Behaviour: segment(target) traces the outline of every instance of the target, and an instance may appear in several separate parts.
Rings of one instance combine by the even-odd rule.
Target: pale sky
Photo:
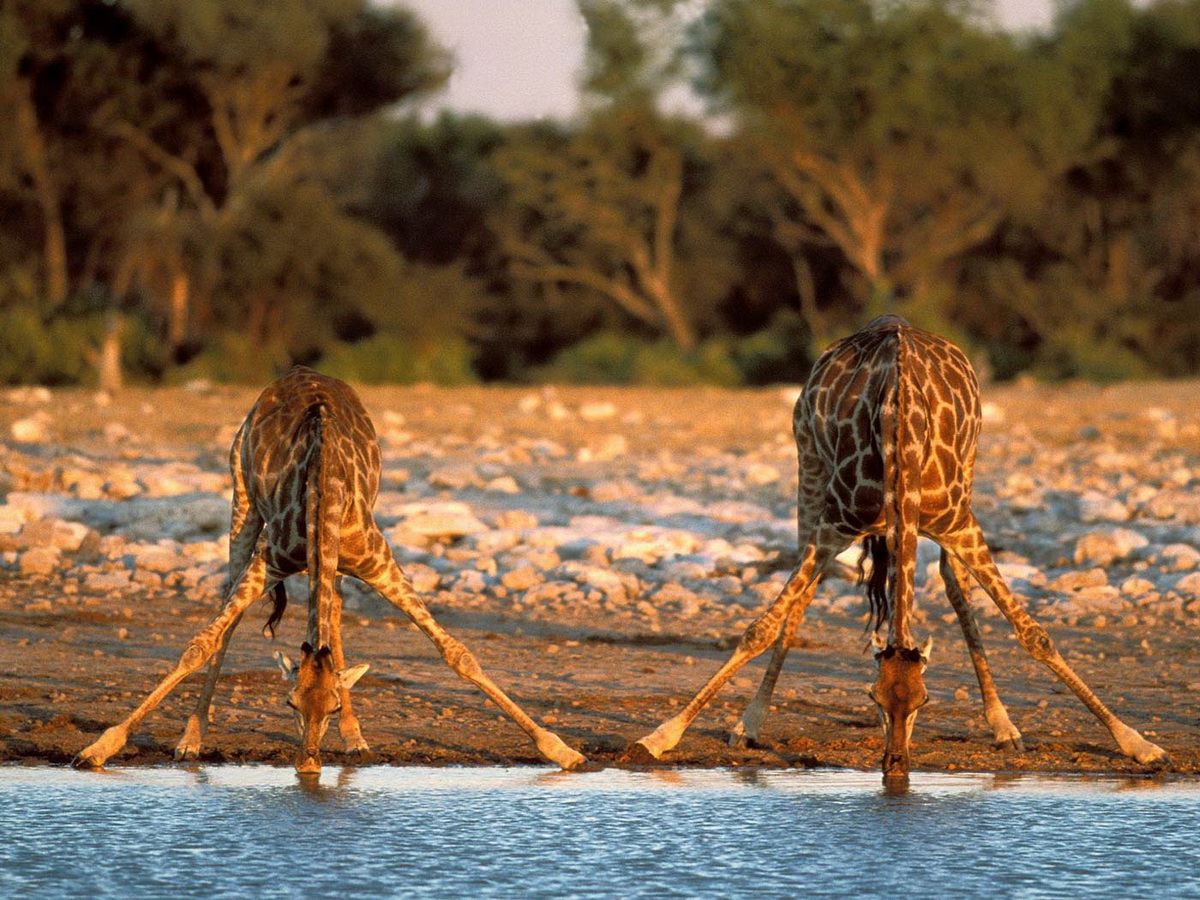
[[[446,107],[462,112],[478,112],[502,120],[571,116],[577,109],[576,77],[583,59],[584,27],[573,0],[397,0],[415,10],[439,42],[455,53],[455,71],[445,92],[427,103],[431,109]],[[995,0],[1001,25],[1015,29],[1039,28],[1050,23],[1053,0]]]

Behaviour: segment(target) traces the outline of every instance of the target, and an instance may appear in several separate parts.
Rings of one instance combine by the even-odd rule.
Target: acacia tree
[[[500,226],[513,277],[555,288],[570,287],[596,295],[651,330],[665,333],[685,353],[697,344],[696,326],[679,261],[684,237],[681,223],[700,162],[695,151],[704,143],[698,128],[683,117],[664,115],[659,108],[660,95],[668,83],[672,57],[656,52],[654,38],[670,25],[670,3],[625,4],[604,0],[581,0],[580,9],[588,25],[589,45],[583,87],[589,110],[582,125],[563,136],[532,130],[495,154],[495,164],[509,188],[507,220]]]
[[[141,154],[166,179],[167,187],[131,232],[126,251],[135,279],[170,296],[169,335],[186,336],[189,318],[201,325],[249,327],[252,343],[279,351],[313,318],[289,313],[289,305],[319,298],[336,309],[351,288],[362,290],[362,279],[339,280],[346,271],[344,257],[365,254],[363,269],[379,276],[399,270],[386,243],[345,218],[341,202],[321,180],[321,156],[358,136],[341,125],[441,85],[447,73],[446,59],[411,13],[350,2],[203,0],[182,4],[161,0],[125,0],[135,19],[180,66],[191,103],[178,118],[163,119],[136,99],[108,107],[102,127]],[[369,304],[396,284],[385,281],[359,300]],[[309,346],[319,343],[318,333],[303,336]]]
[[[590,125],[558,147],[531,141],[510,144],[496,155],[495,164],[509,186],[512,221],[503,228],[512,274],[519,279],[557,285],[570,285],[594,292],[653,330],[664,330],[684,352],[696,345],[695,329],[685,312],[675,271],[678,246],[678,223],[684,178],[684,159],[677,141],[649,111],[623,110],[617,115],[594,119]]]
[[[772,213],[777,238],[799,256],[816,243],[834,246],[843,257],[863,311],[869,315],[898,302],[917,319],[941,318],[936,289],[951,263],[992,235],[1004,210],[993,189],[998,173],[1026,152],[1012,126],[1020,112],[1016,53],[1010,38],[973,24],[967,4],[950,0],[892,4],[881,0],[714,0],[695,29],[693,48],[704,72],[698,84],[717,109],[730,116],[766,164],[781,192]],[[830,327],[810,296],[805,312],[819,339]]]

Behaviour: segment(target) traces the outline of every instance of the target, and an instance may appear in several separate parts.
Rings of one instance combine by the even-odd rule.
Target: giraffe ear
[[[281,651],[276,651],[274,655],[284,681],[293,683],[296,681],[297,665]]]
[[[364,663],[343,669],[339,671],[337,676],[339,689],[344,689],[348,690],[369,670],[369,664]]]
[[[927,665],[930,659],[933,643],[933,636],[930,634],[918,649],[921,661],[923,665]]]
[[[872,632],[871,642],[874,649],[878,652],[882,652],[887,647],[887,641],[878,631]]]

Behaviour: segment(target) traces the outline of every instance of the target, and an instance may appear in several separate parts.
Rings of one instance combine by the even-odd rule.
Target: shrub
[[[471,364],[471,351],[465,340],[458,336],[414,342],[396,335],[377,334],[357,342],[338,342],[323,354],[319,366],[324,373],[347,380],[373,384],[429,382],[440,385],[472,384],[478,380]]]
[[[638,384],[664,386],[683,386],[699,384],[736,385],[741,382],[741,377],[724,343],[712,340],[703,343],[693,351],[684,354],[673,342],[665,340],[648,342],[610,331],[603,331],[562,351],[548,364],[535,370],[535,380],[577,384]]]

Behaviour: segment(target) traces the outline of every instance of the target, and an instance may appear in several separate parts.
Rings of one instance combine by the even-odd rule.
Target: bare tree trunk
[[[99,388],[112,394],[119,391],[123,386],[123,375],[121,363],[121,338],[125,324],[123,316],[115,311],[110,311],[106,316],[105,330],[97,360]]]
[[[45,273],[45,295],[52,307],[58,307],[65,302],[68,292],[68,274],[66,245],[59,193],[51,175],[44,139],[39,127],[36,111],[26,86],[17,96],[15,122],[26,164],[42,215],[43,233],[43,254]]]
[[[172,280],[168,321],[168,342],[173,350],[178,349],[187,338],[188,332],[190,281],[186,272],[177,271]]]

